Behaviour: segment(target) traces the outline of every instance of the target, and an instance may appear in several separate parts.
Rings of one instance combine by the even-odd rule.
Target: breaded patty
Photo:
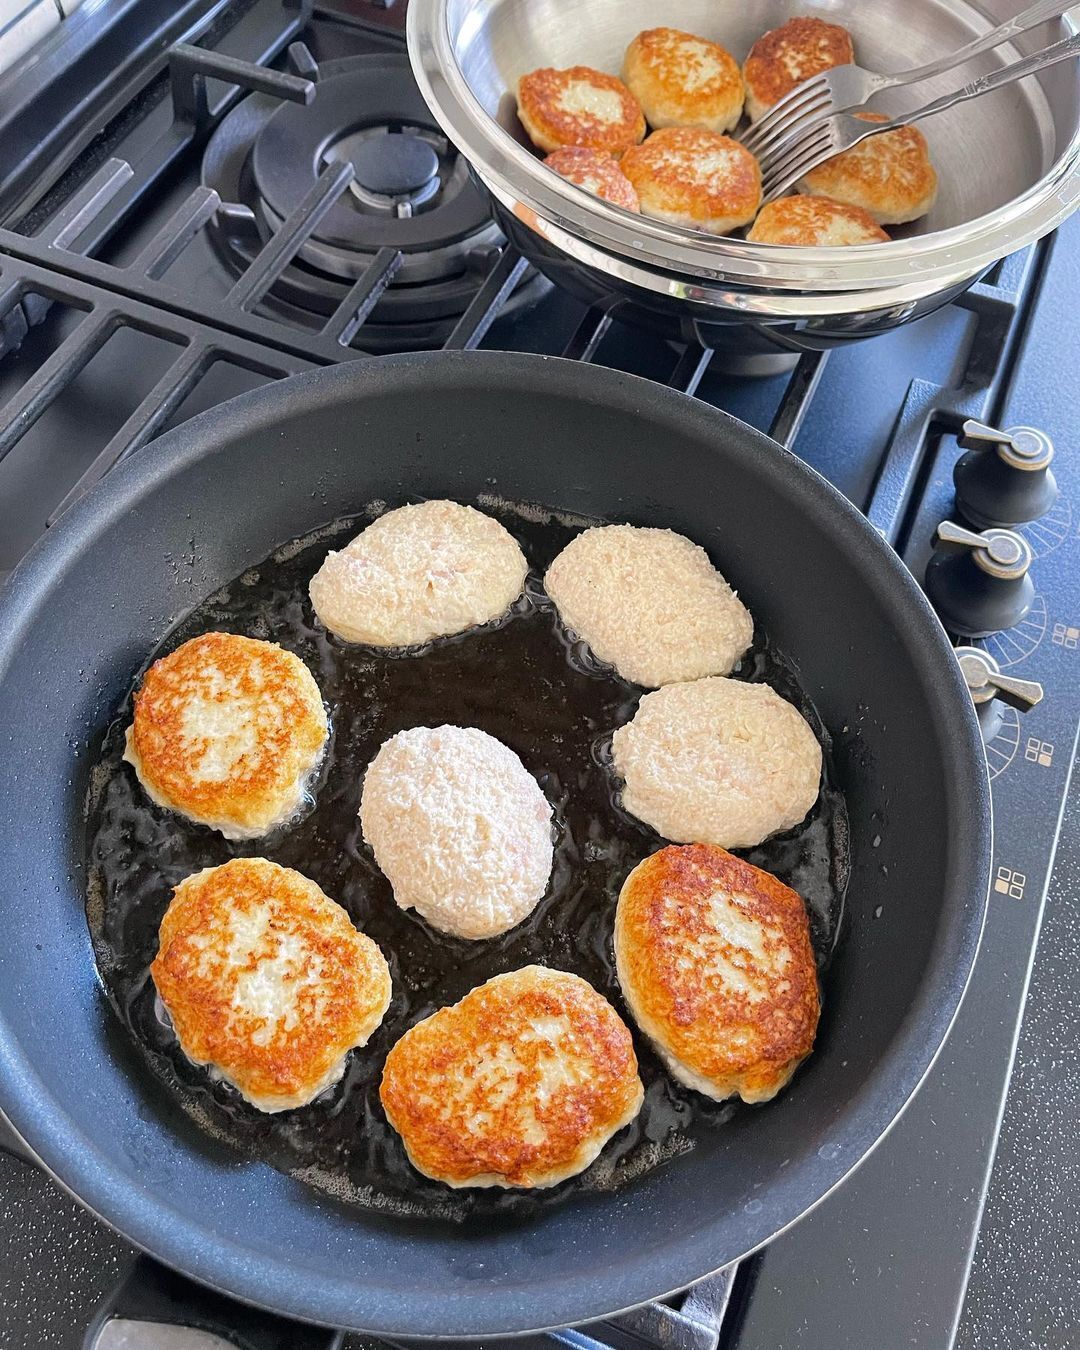
[[[798,195],[779,199],[764,206],[746,238],[752,242],[792,246],[837,247],[889,241],[889,237],[868,212],[859,207],[833,201],[824,197]]]
[[[322,755],[328,733],[326,714],[318,686],[302,660],[275,644],[228,633],[211,632],[190,640],[151,666],[134,698],[134,720],[127,733],[125,755],[151,799],[159,805],[215,829],[229,839],[257,838],[287,820],[299,807],[307,781]]]
[[[613,76],[586,66],[575,66],[567,69],[541,68],[521,77],[518,83],[517,96],[519,119],[533,143],[547,154],[564,147],[582,147],[606,151],[616,156],[645,137],[645,120],[638,102],[622,82]]]
[[[825,70],[855,61],[851,36],[845,28],[814,17],[797,17],[763,35],[753,46],[744,64],[743,73],[746,89],[746,110],[752,121],[757,121],[774,104],[800,84]]]
[[[749,848],[802,821],[818,797],[823,753],[814,733],[799,711],[768,686],[713,676],[690,683],[669,685],[643,697],[633,719],[613,734],[614,769],[624,781],[623,807],[669,841]]]
[[[151,967],[152,977],[186,1056],[196,1064],[211,1066],[259,1110],[272,1113],[303,1106],[341,1077],[349,1050],[364,1045],[380,1024],[391,999],[391,979],[387,964],[376,944],[354,927],[347,913],[302,874],[260,858],[240,858],[189,876],[177,888],[160,925],[158,953]]]
[[[624,154],[620,166],[637,191],[643,213],[672,223],[721,235],[749,223],[755,216],[761,203],[761,173],[757,159],[739,143],[721,134],[697,128],[680,127],[658,130]]]
[[[517,925],[532,911],[547,889],[553,858],[551,808],[540,787],[512,750],[480,729],[448,726],[405,729],[384,742],[365,774],[360,811],[363,835],[392,886],[398,906],[415,910],[442,932],[468,939],[490,938]]]
[[[652,688],[730,671],[749,646],[754,632],[751,616],[701,547],[671,530],[617,525],[589,529],[576,536],[552,562],[543,581],[565,625],[586,641],[598,659],[611,663],[626,680]]]
[[[900,224],[919,218],[931,210],[936,200],[938,185],[937,175],[931,163],[926,138],[917,127],[905,126],[875,135],[813,169],[803,180],[801,186],[806,192],[864,209],[879,224]],[[878,113],[856,113],[857,118],[870,122],[883,122],[890,119]]]
[[[426,1175],[454,1187],[550,1187],[588,1167],[607,1141],[635,1117],[644,1099],[631,1034],[612,1006],[579,976],[533,965],[490,979],[453,1006],[441,1009],[406,1032],[387,1057],[379,1094],[388,1119],[401,1136],[412,1165]]]
[[[701,127],[719,133],[730,131],[738,122],[743,111],[744,85],[738,64],[726,49],[713,42],[667,26],[641,32],[630,43],[624,58],[623,79],[640,104],[650,126],[656,129],[675,126]]]
[[[346,641],[382,647],[408,647],[463,631],[501,617],[521,594],[527,570],[524,555],[515,540],[499,522],[474,508],[443,499],[401,507],[378,518],[339,552],[330,552],[310,583],[310,597],[316,613],[325,626]]]
[[[819,1015],[819,990],[806,910],[801,897],[775,877],[712,845],[665,848],[641,862],[628,876],[620,892],[615,921],[615,949],[618,977],[631,1013],[673,1075],[693,1089],[717,1100],[739,1095],[746,1102],[767,1101],[789,1082],[796,1068],[812,1051]]]
[[[544,164],[565,179],[603,199],[633,212],[639,212],[640,206],[636,191],[623,173],[615,159],[607,152],[580,147],[568,147],[556,151],[544,159]]]

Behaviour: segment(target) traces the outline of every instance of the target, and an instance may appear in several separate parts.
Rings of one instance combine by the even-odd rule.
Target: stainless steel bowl
[[[799,350],[872,335],[929,312],[962,292],[999,258],[1054,229],[1080,202],[1080,73],[1069,62],[923,123],[942,185],[934,212],[890,243],[838,249],[780,247],[710,236],[623,211],[569,184],[542,165],[517,123],[513,92],[519,75],[538,67],[583,63],[617,73],[627,43],[641,29],[663,23],[716,39],[742,59],[757,36],[797,13],[817,13],[852,30],[860,63],[879,70],[908,69],[957,48],[1023,7],[1017,0],[990,0],[980,7],[963,0],[805,0],[797,5],[773,0],[587,0],[411,0],[408,12],[408,45],[416,79],[435,117],[493,195],[504,225],[526,255],[558,283],[627,317],[668,326],[717,346],[752,351]],[[913,107],[1076,28],[1067,21],[1043,27],[963,68],[916,87],[884,94],[875,105],[886,111]]]

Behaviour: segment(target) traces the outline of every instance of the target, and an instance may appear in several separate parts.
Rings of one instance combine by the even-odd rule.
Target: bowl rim
[[[853,310],[901,305],[971,278],[1002,257],[1052,231],[1080,205],[1080,119],[1067,147],[1037,184],[1002,207],[960,225],[903,240],[836,248],[781,246],[695,232],[612,205],[561,178],[505,130],[477,99],[459,65],[449,22],[450,0],[412,0],[407,11],[407,41],[412,70],[432,114],[490,191],[526,225],[581,262],[614,273],[654,291],[727,308],[745,308],[746,293],[797,291],[802,294],[774,296],[768,312],[794,317],[815,317],[836,311],[836,296],[850,291]],[[1069,32],[1080,32],[1079,24],[1066,14],[1062,20]],[[855,296],[871,292],[872,303],[860,303]],[[489,10],[494,0],[471,0]]]

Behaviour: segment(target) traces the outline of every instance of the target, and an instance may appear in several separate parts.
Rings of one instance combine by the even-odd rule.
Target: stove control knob
[[[976,647],[959,647],[955,653],[977,713],[984,742],[992,741],[1000,729],[1002,718],[1002,704],[1006,703],[1022,712],[1027,712],[1042,700],[1044,691],[1040,684],[1003,675],[997,662],[986,652]]]
[[[1047,435],[1031,427],[1015,427],[1005,433],[975,421],[966,421],[958,442],[967,452],[955,463],[954,478],[957,504],[964,518],[981,528],[1013,525],[1038,519],[1050,509],[1057,497],[1057,484],[1049,467],[1054,455],[1054,446]]]
[[[925,585],[928,596],[947,630],[962,636],[976,638],[1013,627],[1026,615],[1034,599],[1034,586],[1028,573],[1032,560],[1031,548],[1025,539],[1015,532],[999,529],[976,533],[947,520],[938,527],[937,540],[946,547],[936,549],[927,567]]]

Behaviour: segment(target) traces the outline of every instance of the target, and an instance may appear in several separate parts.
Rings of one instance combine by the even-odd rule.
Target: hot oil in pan
[[[121,758],[130,696],[106,735],[87,828],[92,880],[87,910],[101,976],[111,1004],[191,1116],[238,1148],[358,1205],[394,1212],[454,1218],[521,1213],[581,1190],[611,1189],[686,1149],[741,1108],[712,1102],[675,1084],[635,1031],[646,1100],[640,1115],[584,1174],[549,1191],[451,1190],[414,1172],[378,1104],[378,1083],[385,1054],[404,1029],[498,973],[535,962],[580,973],[625,1012],[615,974],[611,942],[615,901],[628,870],[665,842],[618,808],[610,766],[610,733],[632,716],[642,692],[593,662],[581,645],[568,645],[539,581],[548,563],[578,529],[538,512],[495,510],[525,550],[531,568],[526,594],[506,621],[402,655],[351,647],[327,636],[312,616],[306,585],[330,547],[340,547],[366,523],[366,518],[283,549],[227,586],[174,628],[153,658],[206,630],[224,630],[275,640],[307,661],[330,708],[332,735],[308,811],[295,823],[262,840],[234,843],[152,805]],[[368,1046],[352,1054],[342,1083],[307,1108],[267,1117],[187,1061],[157,1010],[148,967],[156,953],[158,927],[174,886],[191,872],[243,855],[262,855],[311,876],[380,945],[393,971],[394,997],[386,1019]],[[479,727],[511,746],[535,775],[556,811],[557,841],[550,890],[531,918],[502,938],[472,943],[443,937],[397,907],[361,836],[357,817],[363,773],[382,742],[402,728],[445,723]],[[819,967],[825,967],[835,939],[847,877],[847,821],[842,797],[833,784],[827,737],[788,665],[759,633],[737,675],[767,682],[799,707],[825,743],[825,787],[805,824],[744,855],[797,889],[807,901]]]

